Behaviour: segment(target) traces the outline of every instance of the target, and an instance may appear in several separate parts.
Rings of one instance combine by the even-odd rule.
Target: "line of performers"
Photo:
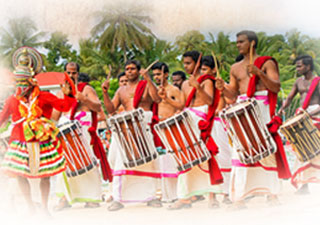
[[[237,34],[237,47],[241,56],[231,67],[228,84],[219,76],[218,63],[213,56],[203,56],[197,51],[186,52],[183,56],[183,66],[190,79],[183,82],[184,74],[179,72],[173,74],[173,85],[168,83],[169,69],[164,62],[155,62],[146,69],[141,69],[138,61],[130,60],[125,63],[125,72],[119,77],[119,81],[128,83],[119,87],[112,100],[108,94],[110,80],[109,76],[102,85],[104,104],[109,116],[107,127],[112,132],[107,154],[96,132],[98,120],[103,120],[101,104],[94,89],[89,85],[86,78],[80,80],[78,64],[71,62],[65,65],[65,82],[57,96],[39,90],[34,77],[41,69],[41,56],[34,49],[26,47],[20,48],[14,55],[13,62],[15,67],[16,93],[9,97],[0,115],[0,125],[10,117],[14,126],[3,162],[1,167],[11,176],[16,177],[31,210],[35,210],[27,178],[41,178],[40,186],[44,211],[48,212],[48,199],[50,188],[50,177],[57,175],[56,190],[61,198],[54,209],[59,210],[70,207],[74,202],[85,202],[85,207],[98,207],[101,200],[102,179],[109,182],[110,192],[108,211],[119,211],[126,203],[145,202],[151,207],[162,207],[162,201],[172,202],[168,209],[173,210],[190,208],[194,202],[204,199],[203,195],[209,194],[209,208],[219,208],[218,193],[223,195],[223,203],[230,204],[233,209],[246,209],[245,200],[256,195],[266,195],[269,205],[279,204],[278,195],[281,190],[281,179],[291,179],[291,183],[303,194],[308,192],[308,182],[319,182],[320,161],[318,155],[320,151],[320,134],[317,128],[320,122],[320,98],[319,77],[313,74],[313,58],[307,55],[296,58],[296,70],[301,76],[296,81],[289,95],[276,114],[277,94],[280,89],[279,69],[275,59],[268,56],[258,56],[255,50],[259,40],[253,31],[242,31]],[[300,96],[301,106],[297,111],[296,116],[289,119],[283,124],[280,117],[298,92]],[[284,137],[290,142],[297,157],[295,164],[290,171],[283,145]],[[148,73],[151,68],[154,84]],[[279,129],[285,136],[280,138]]]

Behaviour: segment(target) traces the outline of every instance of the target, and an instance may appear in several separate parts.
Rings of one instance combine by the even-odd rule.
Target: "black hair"
[[[258,44],[258,38],[255,32],[254,31],[244,30],[236,34],[236,38],[237,37],[241,35],[246,35],[249,41],[249,42],[254,41],[255,41],[255,45],[252,47],[256,48]]]
[[[88,74],[86,73],[79,73],[78,80],[78,82],[90,82],[90,78]]]
[[[237,56],[235,60],[235,62],[239,62],[244,59],[244,56],[241,54]]]
[[[169,69],[167,65],[165,63],[161,62],[158,62],[154,64],[151,68],[151,70],[156,70],[157,69],[162,70],[162,67],[164,67],[164,73],[169,73]]]
[[[176,71],[172,73],[172,76],[176,76],[177,75],[181,76],[181,77],[183,81],[186,80],[186,76],[184,72],[182,71]]]
[[[67,67],[67,66],[69,63],[73,63],[76,64],[76,68],[78,73],[80,70],[80,65],[78,63],[74,62],[67,62],[64,66],[64,71],[66,71]]]
[[[214,69],[216,65],[215,64],[215,60],[214,62],[213,56],[209,55],[207,56],[202,57],[201,61],[201,65],[204,65],[210,67],[212,69]],[[218,59],[217,61],[218,67],[220,66]]]
[[[188,51],[183,54],[183,57],[191,57],[194,62],[197,62],[199,57],[200,57],[200,53],[199,52],[194,50],[195,51]]]
[[[139,72],[140,68],[141,70],[141,65],[139,61],[135,60],[129,60],[125,63],[125,67],[130,64],[132,64],[136,65],[136,66]]]
[[[313,59],[310,55],[300,55],[302,56],[298,56],[295,60],[294,63],[296,63],[298,61],[302,60],[302,63],[307,66],[308,65],[310,65],[310,70],[312,71],[314,70],[314,66]]]
[[[122,76],[125,76],[125,72],[121,72],[121,73],[117,75],[117,76],[118,82]]]

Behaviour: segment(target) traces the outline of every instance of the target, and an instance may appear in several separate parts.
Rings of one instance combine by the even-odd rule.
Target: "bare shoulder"
[[[83,90],[83,92],[84,94],[89,93],[96,93],[95,89],[91,86],[90,85],[86,85]]]
[[[179,94],[181,92],[179,88],[171,84],[168,84],[167,89],[168,91],[174,94]]]
[[[237,62],[232,65],[230,69],[230,73],[233,75],[236,75],[238,70],[240,69],[244,66],[245,66],[243,62],[241,61],[239,62]]]

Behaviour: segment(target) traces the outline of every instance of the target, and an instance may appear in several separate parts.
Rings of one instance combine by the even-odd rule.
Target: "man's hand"
[[[223,91],[225,87],[224,88],[225,82],[222,78],[216,78],[215,86],[218,90]]]
[[[104,93],[105,94],[107,94],[109,89],[110,84],[111,70],[111,66],[109,66],[109,72],[107,76],[105,81],[103,82],[101,86]]]
[[[148,73],[148,70],[143,68],[141,68],[140,71],[139,70],[141,76],[143,76],[144,80],[150,79],[150,77]]]
[[[75,98],[80,102],[81,102],[85,101],[86,97],[86,96],[82,94],[82,93],[78,91],[76,94]]]
[[[283,116],[281,115],[285,114],[285,112],[281,107],[279,111],[278,110],[278,115]]]
[[[190,75],[189,80],[189,84],[190,86],[195,88],[198,89],[200,88],[200,84],[199,83],[193,75]]]
[[[248,64],[250,65],[247,65],[247,70],[248,74],[254,74],[259,76],[261,71],[259,68],[252,64]]]
[[[167,99],[167,94],[164,87],[160,86],[158,90],[158,94],[160,98],[164,101]]]
[[[69,82],[66,81],[63,85],[60,85],[61,89],[61,91],[65,94],[63,95],[67,95],[68,96],[72,91],[71,92],[71,87],[69,83]]]

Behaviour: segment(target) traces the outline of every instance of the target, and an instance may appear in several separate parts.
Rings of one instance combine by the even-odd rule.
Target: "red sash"
[[[97,116],[97,112],[91,111],[92,119],[92,126],[87,130],[90,134],[91,138],[91,140],[90,144],[93,145],[93,150],[95,155],[100,161],[100,165],[103,177],[104,180],[112,182],[113,178],[112,175],[112,171],[109,164],[107,159],[105,150],[101,141],[96,132],[97,128],[98,121]],[[82,82],[78,84],[78,91],[82,92],[84,88],[84,87],[89,84],[85,82]],[[78,102],[72,109],[70,119],[73,120],[75,115],[78,104]]]
[[[268,90],[268,99],[270,104],[269,107],[269,112],[271,120],[267,125],[268,129],[275,141],[277,146],[277,151],[275,154],[277,166],[278,177],[283,179],[287,179],[291,177],[291,174],[286,157],[282,142],[280,135],[278,134],[278,130],[282,123],[281,117],[275,116],[276,105],[277,103],[277,93],[271,92],[273,91]],[[256,75],[252,75],[250,79],[247,92],[247,96],[251,98],[254,94],[256,90],[256,85],[260,78]],[[278,65],[275,59],[269,56],[262,56],[255,59],[254,65],[261,69],[265,62],[272,59],[275,63],[278,70]]]
[[[214,122],[215,112],[219,102],[220,96],[220,91],[218,91],[215,87],[214,94],[214,99],[211,105],[209,105],[207,117],[207,120],[200,120],[198,124],[199,128],[201,132],[201,138],[206,144],[206,145],[212,156],[208,163],[209,163],[209,168],[210,180],[212,185],[217,184],[223,183],[223,178],[220,169],[216,160],[214,157],[218,152],[218,148],[216,144],[211,136],[211,132]],[[196,93],[196,88],[193,88],[190,93],[187,99],[185,106],[189,107]],[[197,80],[200,84],[207,79],[208,79],[212,80],[214,84],[215,83],[215,79],[213,76],[209,75],[202,75]]]
[[[320,80],[320,76],[319,78],[318,76],[313,79],[308,92],[306,97],[303,103],[302,107],[305,111],[308,108],[311,98]]]
[[[158,111],[158,104],[154,102],[153,101],[151,108],[153,114],[152,117],[151,126],[150,124],[151,130],[153,135],[154,143],[156,147],[163,146],[163,145],[160,139],[155,131],[154,126],[159,122]],[[136,110],[138,107],[140,102],[146,87],[147,87],[147,81],[145,80],[141,80],[138,84],[135,91],[135,95],[133,101],[133,106]]]

